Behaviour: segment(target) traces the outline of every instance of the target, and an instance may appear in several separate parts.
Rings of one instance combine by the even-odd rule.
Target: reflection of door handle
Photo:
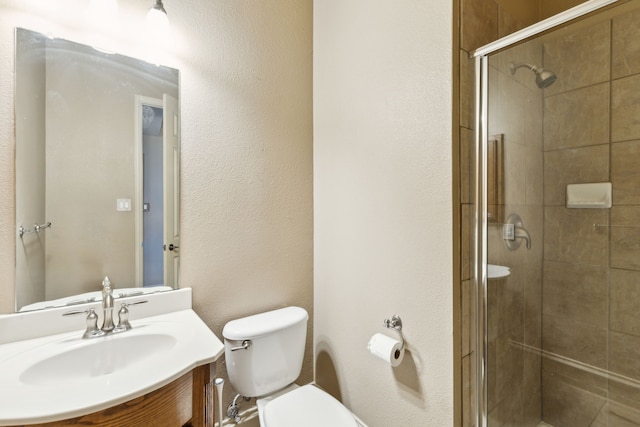
[[[166,250],[168,249],[170,251],[174,251],[174,249],[179,249],[179,246],[173,245],[174,244],[169,244],[167,249],[167,245],[163,245],[163,250],[167,251]]]

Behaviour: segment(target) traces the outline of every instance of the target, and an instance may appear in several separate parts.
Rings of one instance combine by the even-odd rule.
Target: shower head
[[[534,72],[536,76],[536,85],[541,89],[547,88],[556,81],[557,77],[553,72],[545,70],[541,67],[525,63],[518,64],[510,63],[510,70],[512,75],[515,74],[516,70],[523,67],[527,68]]]

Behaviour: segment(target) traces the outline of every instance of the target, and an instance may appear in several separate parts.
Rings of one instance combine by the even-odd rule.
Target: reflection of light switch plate
[[[117,211],[131,211],[131,199],[117,199]]]

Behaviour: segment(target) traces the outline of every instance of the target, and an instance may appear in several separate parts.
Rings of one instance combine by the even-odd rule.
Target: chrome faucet
[[[106,333],[111,332],[115,327],[113,320],[113,312],[114,298],[112,292],[111,283],[109,277],[106,275],[102,282],[102,303],[104,315],[104,320],[102,325],[101,330]]]
[[[110,333],[114,334],[128,330],[132,328],[128,318],[129,314],[128,306],[147,302],[147,300],[143,300],[127,303],[122,303],[120,310],[118,312],[118,325],[114,325],[113,316],[114,300],[113,291],[109,277],[106,275],[102,282],[102,307],[104,315],[103,323],[101,328],[98,327],[98,317],[93,307],[82,311],[74,311],[63,313],[63,316],[75,315],[87,313],[86,328],[82,338],[90,338],[102,336]]]

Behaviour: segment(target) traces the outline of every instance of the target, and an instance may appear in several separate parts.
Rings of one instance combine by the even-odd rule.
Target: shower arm
[[[518,64],[511,63],[509,66],[511,74],[514,75],[518,68],[527,68],[536,73],[541,67],[534,65],[526,63],[522,63]]]

